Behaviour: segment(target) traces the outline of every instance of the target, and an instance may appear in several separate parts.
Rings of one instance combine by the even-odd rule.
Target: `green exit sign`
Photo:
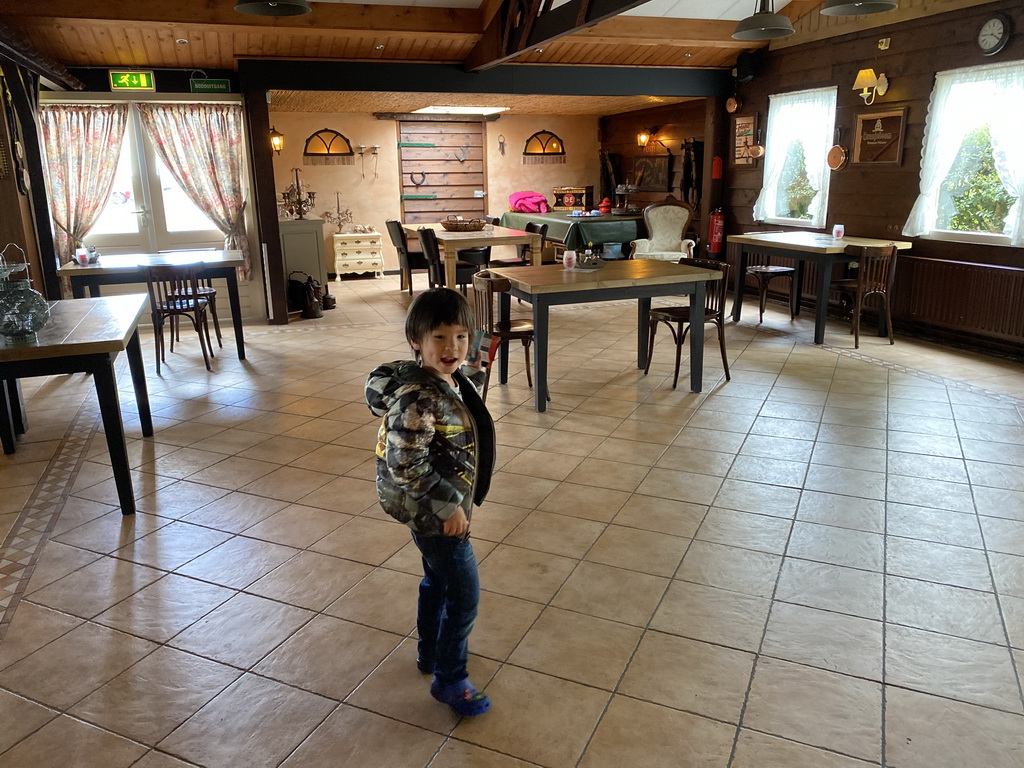
[[[190,91],[193,93],[231,93],[231,83],[229,79],[213,79],[207,78],[205,79],[190,79]]]
[[[111,91],[155,91],[155,81],[153,71],[128,71],[110,70],[109,75]]]

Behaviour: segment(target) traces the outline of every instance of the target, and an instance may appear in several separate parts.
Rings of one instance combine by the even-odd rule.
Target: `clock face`
[[[983,23],[978,33],[977,42],[981,52],[985,55],[994,55],[1005,48],[1010,36],[1010,24],[1007,18],[1000,16],[994,16]]]

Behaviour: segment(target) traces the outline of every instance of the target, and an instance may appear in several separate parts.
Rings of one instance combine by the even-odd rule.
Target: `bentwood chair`
[[[213,286],[211,278],[198,278],[198,296],[207,300],[209,313],[210,317],[213,321],[216,336],[218,343],[218,347],[222,348],[222,334],[218,318],[216,301],[217,295],[217,290]],[[176,342],[180,340],[179,325],[176,317],[171,317],[171,324]],[[179,298],[175,296],[171,298]]]
[[[855,348],[859,348],[859,331],[861,314],[865,298],[874,295],[881,296],[881,306],[879,311],[884,313],[890,344],[894,344],[889,297],[892,289],[897,258],[897,249],[894,243],[883,246],[847,246],[845,254],[858,257],[856,264],[856,277],[831,282],[831,289],[853,297],[852,332],[855,338]]]
[[[440,250],[435,231],[427,226],[417,230],[422,250],[428,265],[428,271],[431,287],[446,286],[444,264],[441,258]],[[472,280],[475,273],[479,271],[479,265],[459,260],[456,264],[456,281],[463,293],[466,294],[466,287]],[[461,257],[463,252],[458,252]]]
[[[725,314],[724,310],[725,296],[728,285],[729,265],[724,262],[686,258],[682,258],[678,263],[722,272],[721,280],[710,280],[706,282],[705,323],[715,325],[717,329],[723,365],[727,382],[731,379],[726,353],[724,326]],[[659,323],[665,323],[672,333],[675,344],[675,367],[672,388],[675,389],[678,381],[682,347],[690,328],[690,306],[685,306],[651,308],[649,315],[649,343],[647,365],[644,370],[644,375],[648,375],[654,350],[656,330]]]
[[[757,283],[759,307],[759,323],[763,321],[769,283],[778,278],[784,278],[789,279],[791,320],[795,319],[797,297],[798,293],[796,289],[797,269],[792,266],[785,266],[771,263],[771,257],[761,254],[748,254],[747,261],[746,275],[753,277]],[[756,234],[771,234],[768,232],[759,232]]]
[[[495,308],[495,295],[507,292],[511,289],[511,283],[509,279],[485,270],[473,275],[474,301],[476,317],[479,327],[492,336],[491,353],[492,359],[499,344],[517,340],[522,342],[525,355],[527,383],[529,387],[533,387],[531,368],[530,347],[536,337],[532,320],[518,319],[502,321],[497,318]],[[486,398],[492,366],[488,365],[486,372],[483,397]]]
[[[390,239],[398,254],[400,270],[400,289],[408,289],[409,295],[413,294],[412,270],[428,270],[428,280],[430,280],[427,258],[418,248],[411,250],[406,233],[401,223],[397,220],[389,219],[386,224]],[[434,287],[432,280],[429,287]]]
[[[163,329],[167,320],[171,319],[170,338],[170,351],[174,353],[175,325],[183,316],[189,320],[198,334],[207,370],[211,370],[210,358],[213,354],[208,322],[209,300],[199,293],[200,286],[195,264],[178,266],[150,266],[145,269],[156,348],[156,370],[159,375],[161,363],[166,361]]]
[[[684,257],[692,257],[695,246],[694,240],[685,238],[685,234],[693,215],[693,209],[687,204],[676,201],[665,201],[647,206],[642,212],[649,237],[632,241],[632,259],[650,259],[674,261]]]

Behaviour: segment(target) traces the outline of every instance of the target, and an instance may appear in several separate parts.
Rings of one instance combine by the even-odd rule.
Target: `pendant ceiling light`
[[[872,14],[894,10],[898,8],[897,0],[826,0],[819,12],[823,15],[830,16],[852,16]]]
[[[769,40],[788,36],[794,34],[794,29],[789,18],[779,14],[774,13],[773,7],[769,4],[770,0],[760,0],[758,8],[754,15],[740,21],[732,35],[733,40],[754,41]]]
[[[281,17],[302,15],[312,12],[307,0],[250,0],[238,3],[233,7],[236,11],[252,15]]]

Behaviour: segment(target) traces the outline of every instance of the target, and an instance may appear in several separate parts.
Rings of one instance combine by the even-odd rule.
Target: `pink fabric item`
[[[512,193],[509,197],[510,208],[515,211],[527,213],[546,213],[549,209],[546,197],[539,193],[531,191],[523,191]]]

